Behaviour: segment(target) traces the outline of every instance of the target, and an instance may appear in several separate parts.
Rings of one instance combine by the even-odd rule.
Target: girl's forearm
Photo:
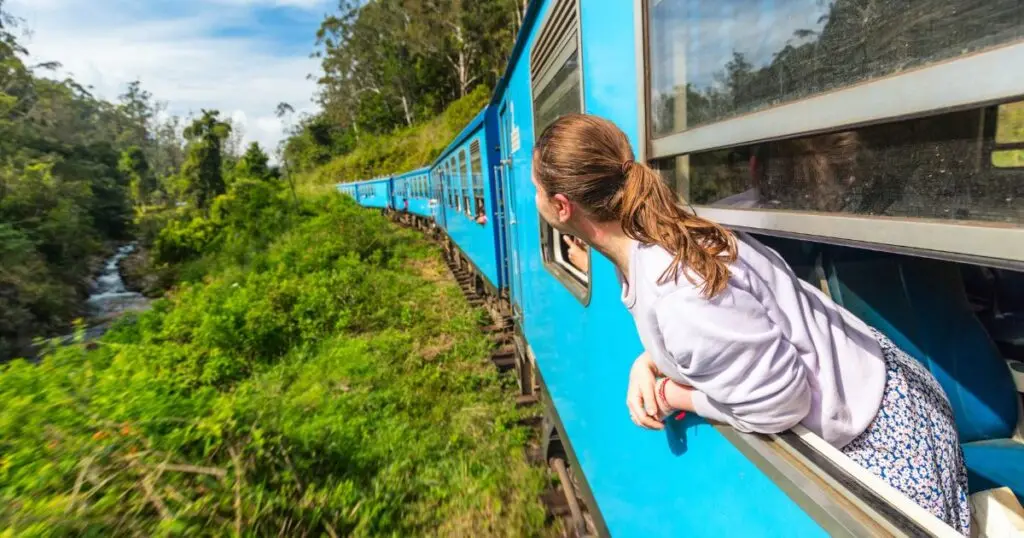
[[[667,380],[659,396],[670,409],[692,412],[694,411],[693,404],[693,394],[696,390],[691,387],[679,384],[671,380]]]

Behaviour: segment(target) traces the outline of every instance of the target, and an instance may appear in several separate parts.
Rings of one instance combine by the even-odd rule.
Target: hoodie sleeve
[[[731,286],[709,301],[691,288],[681,288],[661,298],[654,308],[668,358],[674,363],[682,377],[689,380],[696,391],[693,398],[695,412],[705,418],[726,423],[743,432],[776,433],[788,429],[802,421],[811,408],[811,391],[807,370],[793,346],[782,334],[780,328],[769,318],[763,306],[752,294]]]

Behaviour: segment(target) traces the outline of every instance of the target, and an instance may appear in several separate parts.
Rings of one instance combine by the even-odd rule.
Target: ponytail
[[[729,266],[736,258],[737,249],[734,235],[720,225],[698,216],[686,208],[655,171],[642,163],[627,161],[623,166],[625,181],[622,189],[619,221],[626,236],[646,244],[656,244],[673,255],[673,262],[659,278],[659,285],[678,280],[681,271],[693,285],[699,285],[702,295],[708,298],[716,296],[728,286]],[[699,283],[694,276],[701,278]]]
[[[562,116],[544,130],[535,146],[534,175],[548,193],[562,193],[585,209],[596,219],[603,222],[618,221],[627,236],[643,243],[659,245],[673,256],[673,262],[658,279],[660,284],[678,280],[681,271],[709,299],[728,287],[729,265],[737,258],[736,238],[723,227],[696,215],[684,206],[674,192],[663,182],[658,174],[642,163],[635,162],[629,142],[624,133],[611,122],[592,115],[571,114]]]

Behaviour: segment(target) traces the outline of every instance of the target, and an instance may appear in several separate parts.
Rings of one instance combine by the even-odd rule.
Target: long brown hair
[[[561,117],[545,129],[536,144],[534,166],[535,177],[549,196],[560,193],[583,208],[595,219],[602,222],[618,221],[627,236],[643,243],[659,245],[674,256],[673,262],[658,279],[660,284],[678,280],[681,272],[709,298],[715,296],[726,288],[729,276],[729,264],[736,260],[736,237],[719,225],[695,215],[663,181],[658,174],[643,163],[635,162],[633,152],[626,136],[613,122],[591,115],[571,114]],[[702,281],[698,282],[693,275],[699,276]]]

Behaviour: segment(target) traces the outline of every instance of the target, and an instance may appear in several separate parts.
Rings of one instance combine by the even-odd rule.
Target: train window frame
[[[470,196],[470,188],[469,167],[466,148],[461,148],[458,153],[458,168],[459,172],[463,207],[463,211],[466,216],[471,216],[472,209],[469,202]]]
[[[449,176],[446,162],[443,162],[439,167],[439,172],[443,178],[446,201],[446,206],[449,208],[454,208],[454,201],[452,197],[452,192],[451,181]]]
[[[452,154],[449,159],[449,164],[450,176],[452,179],[452,184],[455,200],[455,210],[461,213],[463,210],[461,192],[461,179],[457,164],[456,155]]]
[[[638,93],[639,159],[647,162],[683,158],[689,155],[776,140],[808,136],[935,115],[1021,99],[1024,94],[1024,78],[1007,76],[998,66],[1024,64],[1024,40],[1012,40],[967,54],[854,84],[655,138],[651,119],[652,49],[651,32],[652,0],[634,0]],[[989,222],[811,212],[778,209],[723,207],[694,204],[695,213],[736,229],[789,237],[803,237],[823,242],[1024,271],[1024,226],[1004,226]],[[675,176],[680,184],[688,183],[686,163],[682,174]],[[906,99],[886,99],[891,95],[910,96]],[[1002,168],[1007,171],[1017,171],[1021,168]],[[978,156],[988,162],[990,156]]]
[[[538,120],[538,115],[543,107],[538,98],[555,81],[558,73],[575,61],[573,72],[578,82],[579,113],[586,112],[585,79],[583,64],[582,28],[579,0],[556,0],[548,10],[529,52],[531,100],[535,139],[540,136],[543,127]],[[538,211],[539,235],[543,266],[547,272],[553,276],[585,307],[589,306],[592,294],[593,270],[593,253],[591,248],[586,248],[587,268],[585,272],[568,262],[565,242],[561,233],[546,222]],[[552,94],[559,97],[567,94],[563,92]]]
[[[476,218],[476,214],[477,208],[482,206],[485,214],[487,213],[484,188],[483,175],[483,159],[481,149],[481,141],[478,139],[472,141],[469,146],[470,162],[470,171],[472,183],[473,206],[471,218]]]

